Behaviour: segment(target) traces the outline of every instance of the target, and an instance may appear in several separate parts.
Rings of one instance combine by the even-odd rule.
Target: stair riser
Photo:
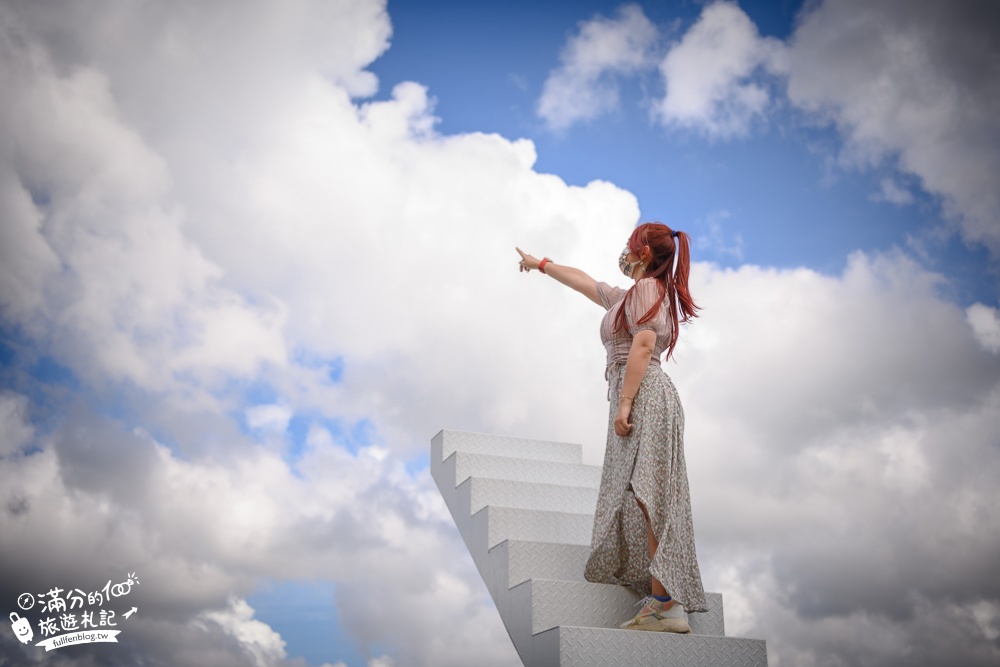
[[[590,545],[567,545],[514,541],[508,541],[508,587],[513,587],[531,578],[584,582],[584,569],[590,553]]]
[[[613,630],[563,626],[555,628],[535,637],[534,665],[566,667],[606,667],[610,665],[669,665],[673,667],[767,667],[766,643],[762,640],[727,637],[719,637]]]
[[[450,457],[436,466],[432,463],[432,474],[453,518],[457,523],[464,517],[469,515],[468,504],[463,506],[457,497],[455,479],[455,457]]]
[[[441,430],[432,440],[432,447],[435,442],[441,447],[441,461],[455,452],[480,453],[518,459],[574,464],[582,463],[582,448],[578,444],[549,441],[542,441],[467,432]]]
[[[488,549],[505,540],[516,540],[540,542],[544,541],[562,544],[589,545],[592,532],[593,517],[589,515],[487,507],[475,515],[488,513]]]
[[[462,452],[456,452],[456,482],[460,483],[470,477],[474,477],[588,488],[599,489],[601,471],[599,467],[575,464],[523,460]]]
[[[709,613],[688,615],[694,636],[618,630],[617,626],[635,613],[638,596],[622,587],[583,581],[583,571],[588,555],[600,469],[580,464],[510,458],[513,453],[572,458],[561,442],[554,448],[533,448],[531,441],[486,436],[452,437],[453,432],[443,431],[432,442],[431,472],[519,654],[526,667],[596,667],[600,665],[664,665],[696,667],[767,667],[766,644],[760,640],[724,637],[722,596],[708,592]],[[557,508],[581,511],[552,511]]]
[[[487,505],[501,507],[585,514],[593,515],[596,509],[598,489],[575,487],[563,487],[554,485],[479,478],[473,477],[463,483],[471,484],[471,512],[475,513]]]
[[[532,605],[531,612],[533,633],[538,633],[559,625],[614,629],[637,613],[640,596],[621,586],[602,584],[533,579],[520,586],[530,586]],[[721,594],[706,594],[709,608],[707,613],[688,614],[688,618],[693,634],[724,636],[723,612]]]

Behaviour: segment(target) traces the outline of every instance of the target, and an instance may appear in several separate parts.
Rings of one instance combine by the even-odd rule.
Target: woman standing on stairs
[[[669,359],[677,342],[680,323],[690,321],[698,310],[687,288],[690,263],[688,235],[656,222],[637,226],[618,260],[622,272],[636,282],[627,290],[596,281],[581,270],[556,264],[547,258],[540,260],[518,249],[520,271],[536,269],[588,297],[607,310],[600,327],[602,343],[606,346],[610,407],[606,450],[592,536],[591,553],[584,572],[587,581],[627,586],[644,596],[640,613],[620,626],[625,629],[690,633],[686,612],[708,611],[696,555],[690,499],[683,445],[684,413],[674,385],[661,368],[660,354]]]

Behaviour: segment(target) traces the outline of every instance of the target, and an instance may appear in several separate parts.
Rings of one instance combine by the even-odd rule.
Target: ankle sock
[[[661,602],[662,603],[668,602],[672,599],[669,595],[664,597],[658,596],[656,595],[652,595],[653,598]]]

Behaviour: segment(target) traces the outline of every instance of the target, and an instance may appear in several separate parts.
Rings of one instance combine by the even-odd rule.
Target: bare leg
[[[636,498],[638,504],[644,515],[646,522],[648,534],[649,555],[651,559],[654,555],[658,547],[658,541],[652,530],[651,521],[644,505]],[[668,594],[661,582],[656,578],[651,576],[652,594],[657,596],[666,597]]]

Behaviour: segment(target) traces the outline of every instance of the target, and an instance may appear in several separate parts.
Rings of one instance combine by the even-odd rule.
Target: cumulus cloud
[[[844,0],[828,0],[812,7],[803,17],[790,43],[789,99],[802,108],[821,115],[837,127],[849,143],[842,156],[847,163],[864,165],[890,159],[902,172],[916,177],[925,191],[941,197],[965,239],[986,245],[995,255],[1000,249],[1000,149],[1000,46],[996,26],[1000,20],[996,3],[966,2],[901,1],[872,3]]]
[[[827,0],[806,5],[788,42],[761,36],[755,24],[735,2],[708,3],[695,23],[670,47],[658,65],[666,93],[653,104],[653,116],[670,129],[694,131],[710,139],[724,140],[748,136],[756,126],[772,123],[776,110],[789,103],[801,113],[790,122],[834,125],[845,141],[838,154],[841,165],[862,168],[887,162],[926,192],[941,198],[944,213],[967,242],[984,244],[995,255],[1000,249],[1000,149],[1000,43],[994,26],[1000,21],[995,4],[971,1],[941,3],[930,0],[869,3],[857,0]],[[563,66],[551,73],[539,104],[539,113],[552,127],[561,129],[618,107],[617,76],[623,73],[644,74],[654,66],[657,31],[637,8],[629,6],[616,21],[600,18],[586,24],[566,43]],[[901,206],[914,203],[913,192],[892,177],[882,179],[871,199]]]
[[[216,610],[203,612],[195,623],[214,623],[236,639],[247,651],[254,667],[266,667],[285,657],[285,643],[278,633],[274,632],[269,626],[254,619],[254,610],[243,599],[231,598],[226,610]]]
[[[966,317],[978,341],[983,348],[995,353],[1000,353],[1000,311],[980,303],[976,303],[966,309]]]
[[[772,100],[767,77],[785,71],[787,66],[784,46],[779,40],[761,37],[752,21],[735,3],[716,2],[705,7],[699,19],[668,52],[659,66],[666,86],[666,95],[655,107],[656,116],[666,125],[695,130],[713,138],[728,138],[747,135],[754,120],[762,119]]]
[[[279,332],[283,316],[277,307],[255,307],[217,281],[222,272],[183,236],[177,200],[171,198],[168,165],[120,117],[106,73],[84,65],[64,75],[37,44],[27,43],[7,8],[1,37],[4,54],[3,87],[12,95],[1,119],[6,137],[3,159],[4,181],[22,204],[5,219],[5,229],[17,230],[16,247],[27,247],[29,264],[14,263],[3,284],[4,306],[21,324],[73,360],[75,371],[92,382],[127,381],[145,389],[163,390],[177,378],[224,374],[251,375],[261,362],[281,362],[286,352]]]
[[[697,22],[670,48],[658,65],[667,91],[653,106],[653,116],[668,126],[695,130],[714,138],[745,136],[754,120],[763,118],[771,102],[770,80],[787,69],[784,44],[772,38],[762,38],[749,18],[735,3],[717,2],[706,6]],[[561,56],[562,65],[548,76],[538,104],[538,113],[552,129],[562,130],[577,122],[593,119],[618,107],[619,101],[617,82],[622,75],[651,73],[657,66],[656,45],[660,33],[637,5],[622,6],[617,19],[598,17],[581,24],[579,32],[568,39]]]
[[[577,122],[590,120],[617,108],[619,103],[617,77],[637,72],[650,66],[653,56],[651,50],[659,33],[638,5],[624,5],[614,20],[599,16],[580,24],[578,32],[569,39],[560,57],[563,64],[549,74],[538,103],[538,113],[552,129],[563,130]]]
[[[0,397],[0,424],[5,435],[0,445],[0,456],[10,456],[20,451],[32,441],[34,435],[34,431],[27,419],[26,412],[28,402],[26,397],[16,394],[2,393]]]
[[[305,3],[243,7],[221,32],[228,6],[195,11],[195,4],[115,8],[95,2],[63,13],[33,3],[1,8],[2,85],[12,101],[1,110],[5,257],[0,294],[5,329],[25,332],[12,364],[21,368],[25,393],[4,394],[2,455],[4,599],[15,599],[22,586],[92,585],[114,565],[141,572],[145,598],[127,651],[100,646],[85,654],[102,664],[132,664],[155,657],[167,664],[285,664],[279,640],[243,602],[261,579],[320,577],[340,582],[341,618],[363,648],[372,642],[407,657],[408,664],[513,664],[517,657],[425,471],[407,472],[402,463],[426,452],[431,435],[442,426],[575,438],[587,431],[585,420],[546,421],[547,391],[514,391],[534,362],[509,358],[508,349],[559,345],[565,330],[525,331],[518,318],[542,318],[556,292],[523,308],[487,308],[518,292],[525,303],[539,285],[517,280],[515,245],[561,247],[565,260],[614,267],[616,250],[639,214],[634,197],[606,182],[570,188],[558,178],[533,172],[534,146],[492,135],[438,136],[432,99],[418,83],[402,83],[383,101],[358,101],[372,77],[359,70],[386,47],[388,20],[381,2]],[[70,380],[62,387],[23,378],[39,357],[49,358]],[[388,596],[413,620],[402,630],[378,623],[384,609],[364,602]],[[293,416],[312,426],[294,456],[282,448]],[[589,313],[583,302],[565,311],[565,326],[583,326]],[[565,347],[562,366],[571,369],[594,343]],[[588,398],[582,390],[556,399],[600,407],[600,393]],[[427,642],[445,629],[476,642]],[[476,285],[455,276],[471,266],[485,277]],[[16,663],[30,659],[20,646],[4,645]],[[38,433],[27,418],[32,413],[50,426]],[[599,380],[603,365],[595,358],[590,372]]]
[[[819,664],[833,656],[844,663],[906,664],[907,647],[919,647],[922,664],[988,664],[997,659],[991,611],[998,600],[996,554],[1000,548],[1000,496],[991,481],[1000,470],[995,454],[1000,413],[1000,362],[981,346],[963,310],[935,296],[940,279],[901,255],[852,256],[842,276],[823,276],[807,269],[777,271],[750,266],[724,271],[696,265],[692,291],[705,311],[682,335],[678,363],[670,368],[685,401],[687,454],[704,577],[727,594],[727,626],[733,633],[767,637],[770,649],[782,662]],[[923,630],[940,621],[948,639]],[[981,627],[973,618],[978,608],[987,620]]]
[[[485,591],[477,583],[471,561],[442,569],[463,547],[428,476],[408,474],[401,461],[380,448],[364,448],[352,455],[336,444],[328,430],[313,429],[297,471],[290,468],[276,455],[247,443],[237,459],[185,461],[152,439],[126,432],[120,425],[81,409],[67,415],[65,426],[50,438],[35,441],[40,452],[5,460],[0,471],[7,509],[0,517],[0,528],[11,537],[0,554],[5,574],[0,595],[11,600],[25,590],[47,590],[54,585],[99,588],[105,577],[123,577],[118,567],[139,571],[141,583],[131,601],[142,609],[138,627],[128,626],[129,650],[121,651],[118,646],[94,649],[101,664],[130,664],[143,655],[172,664],[287,664],[283,638],[259,620],[245,600],[259,578],[327,578],[347,582],[338,594],[347,628],[358,627],[358,641],[390,645],[412,657],[411,664],[467,664],[484,642],[493,646],[493,664],[505,664],[513,650],[494,611],[484,603]],[[413,616],[406,628],[388,628],[377,622],[385,608],[371,592],[387,585],[397,608]],[[442,627],[467,627],[478,643],[423,646]],[[17,434],[29,427],[16,415],[5,422]],[[474,603],[479,609],[474,616],[457,618],[453,614]]]

